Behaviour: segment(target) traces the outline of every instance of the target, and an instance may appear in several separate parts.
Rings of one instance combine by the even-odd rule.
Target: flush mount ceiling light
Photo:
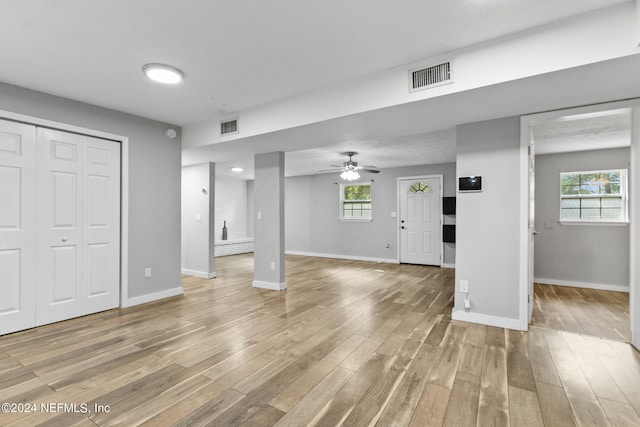
[[[243,168],[241,167],[232,167],[231,170],[233,172],[242,172],[243,170]]]
[[[169,65],[156,63],[151,63],[143,66],[142,69],[145,75],[150,79],[157,82],[168,84],[175,84],[180,82],[184,77],[184,73],[178,69]]]

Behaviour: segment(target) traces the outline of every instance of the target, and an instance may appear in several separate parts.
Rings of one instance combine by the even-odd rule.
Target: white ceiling
[[[240,1],[206,0],[2,0],[0,19],[0,50],[2,54],[0,81],[177,125],[185,125],[208,119],[218,114],[228,114],[372,73],[378,72],[620,3],[629,0],[401,0],[373,2],[366,0],[244,0]],[[439,163],[455,160],[455,135],[452,130],[425,134],[409,129],[392,133],[378,125],[378,132],[347,141],[323,141],[287,154],[288,175],[310,173],[344,161],[340,153],[348,150],[362,152],[354,159],[363,164],[374,164],[382,168],[413,164]],[[168,63],[181,69],[186,77],[182,85],[166,86],[147,81],[140,68],[148,62]],[[219,148],[236,153],[225,157],[235,160],[216,165],[220,172],[239,162],[245,162],[249,174],[253,157],[242,143],[234,148]]]
[[[535,150],[538,155],[626,147],[631,145],[631,113],[629,109],[621,109],[594,113],[562,116],[558,118],[538,122],[532,125],[531,130],[533,139],[535,143]]]

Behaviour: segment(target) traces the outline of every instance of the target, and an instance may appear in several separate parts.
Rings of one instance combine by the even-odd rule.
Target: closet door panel
[[[39,206],[38,219],[38,260],[42,267],[38,271],[36,309],[36,324],[42,325],[83,315],[82,297],[83,293],[82,268],[84,255],[82,251],[82,210],[84,187],[82,176],[82,167],[85,151],[83,147],[82,136],[41,128],[37,129],[38,157],[38,202]]]
[[[36,232],[36,200],[35,196],[36,186],[36,131],[35,127],[10,121],[0,120],[0,302],[0,335],[35,326],[35,271],[37,267],[35,246]]]

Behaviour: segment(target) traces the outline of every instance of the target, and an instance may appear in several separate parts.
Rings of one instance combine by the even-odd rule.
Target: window
[[[371,220],[371,186],[370,182],[365,184],[341,184],[341,213],[340,218],[344,220]]]
[[[626,169],[614,170],[589,171],[560,173],[560,221],[569,222],[627,222],[627,173]]]

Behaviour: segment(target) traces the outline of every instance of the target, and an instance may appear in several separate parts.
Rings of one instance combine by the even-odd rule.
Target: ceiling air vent
[[[234,119],[229,121],[221,122],[220,125],[220,131],[221,135],[226,135],[231,134],[238,133],[238,119]]]
[[[451,62],[445,62],[441,64],[415,70],[410,71],[410,91],[417,91],[442,85],[452,83],[451,72]]]

